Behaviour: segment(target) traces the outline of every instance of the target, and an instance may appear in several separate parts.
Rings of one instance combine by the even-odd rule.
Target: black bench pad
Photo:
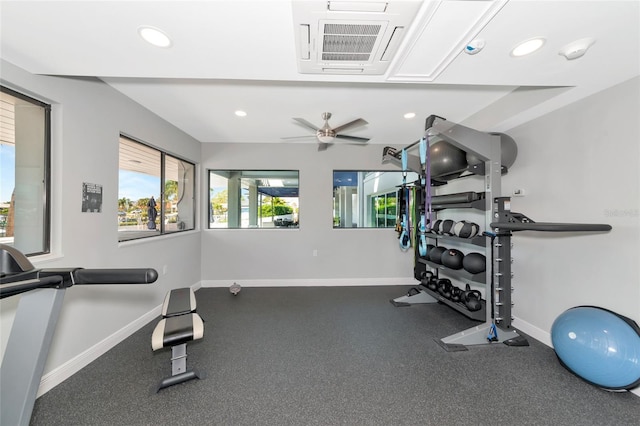
[[[204,333],[204,325],[200,316],[194,312],[190,314],[177,316],[162,319],[156,326],[152,335],[152,346],[153,350],[157,350],[166,347],[179,345],[191,341],[201,339]]]
[[[168,292],[165,297],[162,309],[162,316],[166,318],[167,317],[182,315],[194,312],[196,311],[196,300],[194,292],[192,289],[187,287],[188,288],[182,288],[174,289]]]

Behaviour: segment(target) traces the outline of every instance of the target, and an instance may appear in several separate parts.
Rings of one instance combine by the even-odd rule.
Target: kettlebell
[[[481,309],[481,293],[477,290],[470,290],[469,284],[467,284],[465,292],[463,294],[463,301],[465,305],[469,311],[477,311]]]
[[[435,276],[432,276],[427,284],[427,288],[432,291],[436,292],[438,287],[437,284],[437,278],[436,280]]]
[[[422,271],[420,275],[421,283],[421,284],[426,286],[429,283],[433,276],[433,272],[426,270],[424,271]]]
[[[438,293],[442,296],[448,299],[452,298],[451,297],[452,288],[452,284],[450,280],[446,278],[442,278],[437,281],[437,283]]]
[[[461,299],[463,292],[463,290],[455,286],[453,286],[451,292],[451,300],[454,302],[459,302],[463,299]]]

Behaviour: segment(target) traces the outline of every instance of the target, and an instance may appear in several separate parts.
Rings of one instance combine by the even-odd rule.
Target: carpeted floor
[[[205,338],[188,345],[188,365],[206,373],[204,380],[195,380],[152,393],[153,386],[170,373],[170,349],[152,352],[149,339],[157,320],[148,325],[36,401],[31,424],[36,425],[467,425],[640,425],[640,399],[631,393],[609,393],[584,382],[560,366],[553,350],[529,337],[530,347],[509,347],[502,344],[475,346],[464,352],[446,352],[434,341],[479,324],[441,304],[394,307],[388,300],[405,294],[409,287],[309,287],[305,288],[245,288],[235,297],[225,288],[204,288],[196,292],[199,313],[205,321]]]

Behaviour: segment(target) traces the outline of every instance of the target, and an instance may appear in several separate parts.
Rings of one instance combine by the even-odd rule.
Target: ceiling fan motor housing
[[[335,138],[336,134],[329,124],[328,121],[331,117],[332,114],[328,112],[324,112],[322,115],[322,119],[324,120],[324,125],[316,131],[316,135],[317,139],[321,142],[326,143],[332,142]]]
[[[317,139],[321,142],[326,143],[332,142],[335,138],[336,134],[335,133],[332,129],[327,126],[329,125],[325,123],[325,126],[324,126],[317,131],[316,135]]]

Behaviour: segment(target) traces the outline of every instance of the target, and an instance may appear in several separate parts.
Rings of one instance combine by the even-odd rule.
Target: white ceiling
[[[259,142],[306,143],[302,141],[283,141],[279,138],[310,134],[291,118],[300,117],[321,126],[321,112],[331,111],[333,127],[362,116],[370,124],[344,133],[371,138],[370,143],[403,145],[421,137],[426,117],[433,114],[486,131],[504,131],[557,108],[640,74],[640,1],[424,0],[386,0],[388,10],[411,10],[398,52],[391,60],[384,75],[331,75],[305,74],[298,72],[296,33],[300,9],[316,8],[325,18],[327,1],[243,0],[195,1],[0,1],[0,57],[35,74],[97,77],[202,142]],[[148,24],[164,30],[174,40],[171,48],[158,48],[147,44],[137,35],[137,27]],[[584,57],[569,61],[558,53],[563,46],[588,36],[596,40]],[[510,51],[518,42],[537,36],[546,37],[544,48],[528,57],[511,58]],[[485,39],[486,48],[474,56],[463,52],[466,43],[475,38]],[[407,111],[418,114],[412,121],[402,118]],[[248,113],[241,119],[233,114],[238,108]]]

